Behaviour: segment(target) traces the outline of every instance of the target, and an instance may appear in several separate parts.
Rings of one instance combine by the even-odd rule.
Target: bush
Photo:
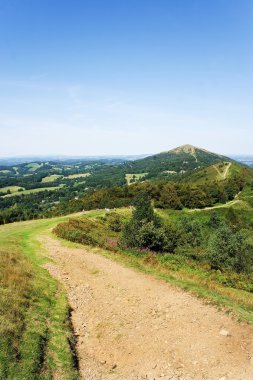
[[[116,213],[109,213],[111,214],[107,214],[106,219],[107,223],[108,221],[108,226],[110,230],[116,232],[120,232],[122,229],[123,223],[120,215]]]
[[[242,231],[234,233],[227,225],[223,224],[219,228],[216,233],[215,233],[210,237],[208,247],[208,256],[212,269],[221,270],[233,270],[238,273],[243,272],[249,272],[251,268],[253,256],[253,247],[249,242],[247,237],[247,233]]]
[[[129,223],[127,223],[122,233],[121,244],[123,247],[134,248],[144,248],[157,251],[162,249],[165,242],[166,238],[165,234],[161,227],[161,222],[159,217],[155,214],[149,198],[146,194],[141,194],[136,198],[134,203],[136,207],[134,211],[131,219]]]
[[[179,221],[178,227],[179,231],[179,235],[178,244],[179,246],[184,245],[188,245],[192,247],[195,247],[200,246],[203,241],[202,232],[202,227],[199,221],[195,220],[191,220],[189,217],[183,216]]]
[[[154,223],[153,221],[150,222],[142,225],[138,232],[137,231],[136,238],[137,246],[141,248],[145,248],[149,249],[153,251],[163,251],[165,248],[167,244],[167,240],[165,232],[163,228],[157,228]]]

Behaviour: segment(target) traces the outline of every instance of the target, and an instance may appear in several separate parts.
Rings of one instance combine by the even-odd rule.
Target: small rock
[[[220,378],[218,379],[220,380],[224,380],[228,379],[224,376]]]
[[[229,336],[230,335],[228,330],[224,329],[221,329],[219,333],[220,335],[225,336]]]
[[[116,369],[117,365],[118,364],[114,364],[112,367],[112,369]]]
[[[106,364],[106,360],[102,360],[101,359],[100,364],[104,364],[102,365]]]

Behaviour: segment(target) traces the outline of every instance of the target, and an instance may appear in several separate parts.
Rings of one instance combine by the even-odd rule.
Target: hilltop
[[[128,168],[132,170],[132,173],[139,173],[143,172],[147,173],[144,178],[172,178],[176,175],[187,173],[193,170],[205,167],[218,162],[232,162],[232,159],[222,155],[218,154],[187,144],[175,148],[171,150],[164,152],[135,161],[128,164]]]

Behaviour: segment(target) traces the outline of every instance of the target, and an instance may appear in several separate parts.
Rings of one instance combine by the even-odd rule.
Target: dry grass
[[[66,296],[60,286],[48,273],[42,266],[44,260],[40,253],[40,247],[34,238],[35,234],[48,227],[53,222],[43,221],[18,223],[0,227],[0,380],[11,380],[48,380],[53,378],[53,373],[60,373],[63,380],[77,379],[78,375],[74,365],[74,360],[69,342],[71,338],[71,329],[69,323],[69,311]]]

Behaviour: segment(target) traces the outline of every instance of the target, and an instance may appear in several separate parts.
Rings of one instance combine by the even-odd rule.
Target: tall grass
[[[52,222],[39,221],[1,226],[0,231],[0,365],[0,379],[21,380],[49,380],[55,378],[66,380],[73,380],[78,378],[78,372],[76,368],[75,357],[73,350],[73,336],[69,320],[69,309],[65,293],[59,284],[48,273],[42,266],[43,262],[42,256],[38,253],[40,249],[39,244],[34,240],[34,235],[48,226]]]

